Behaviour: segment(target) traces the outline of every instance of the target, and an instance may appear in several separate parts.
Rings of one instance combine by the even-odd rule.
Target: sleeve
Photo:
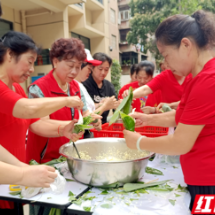
[[[198,77],[198,85],[196,81],[194,86],[193,86],[188,98],[186,102],[184,110],[179,122],[186,124],[193,125],[199,125],[214,124],[215,122],[215,91],[215,79],[214,77],[210,77],[206,76],[208,77]]]
[[[12,115],[13,109],[15,105],[18,100],[23,98],[25,98],[15,92],[11,90],[4,84],[0,84],[0,99],[1,103],[0,108],[0,112],[4,114]]]
[[[28,93],[29,98],[43,98],[44,96],[44,95],[40,88],[38,87],[40,86],[35,85],[31,85],[29,88],[29,95]]]
[[[146,85],[150,87],[153,92],[157,91],[158,90],[162,90],[162,87],[164,83],[164,78],[165,72],[163,72],[153,78],[150,82],[146,84]]]
[[[84,112],[88,110],[85,97],[83,92],[81,88],[80,89],[81,99],[84,104],[82,111]]]
[[[29,88],[29,95],[28,93],[29,98],[43,98],[44,96],[44,95],[40,88],[36,85],[31,85]],[[39,118],[35,119],[31,119],[30,121],[30,124],[32,124],[37,121],[41,119]]]

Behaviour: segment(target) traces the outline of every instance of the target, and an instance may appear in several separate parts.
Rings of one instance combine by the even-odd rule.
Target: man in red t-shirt
[[[145,85],[146,84],[150,81],[152,80],[154,71],[154,65],[152,62],[148,61],[142,61],[137,65],[136,70],[137,82],[130,83],[125,85],[120,89],[118,97],[120,99],[124,98],[122,97],[123,93],[131,87],[133,88],[133,90]],[[142,112],[142,108],[147,105],[148,106],[156,107],[161,101],[161,94],[158,90],[156,93],[149,96],[143,96],[133,100],[132,104],[132,108],[136,108],[137,113],[138,112]]]

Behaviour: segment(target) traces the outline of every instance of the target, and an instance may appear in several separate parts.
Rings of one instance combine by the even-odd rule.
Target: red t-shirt
[[[170,103],[180,101],[184,90],[184,88],[191,78],[192,76],[190,75],[186,77],[182,85],[180,85],[174,76],[171,70],[165,70],[155,77],[148,83],[147,84],[151,89],[154,93],[155,92],[160,89],[162,97],[162,102]]]
[[[14,106],[19,99],[23,98],[27,98],[27,97],[24,91],[20,85],[16,83],[12,85],[15,87],[15,92],[9,89],[7,85],[0,80],[0,99],[1,103],[0,108],[0,121],[1,119],[0,127],[0,144],[12,154],[20,160],[20,161],[25,162],[25,145],[26,133],[28,128],[30,124],[36,121],[38,119],[21,119],[13,117],[12,113],[13,111]],[[0,208],[13,208],[13,204],[10,204],[6,201],[0,201]]]
[[[156,91],[156,92],[147,96],[136,99],[133,100],[132,104],[132,108],[136,108],[136,110],[134,111],[141,112],[141,108],[145,106],[149,106],[156,107],[161,101],[161,93],[160,91]],[[134,91],[135,89],[139,88],[139,86],[138,82],[134,82],[127,84],[123,86],[120,90],[118,95],[118,99],[122,99],[123,98],[122,95],[124,91],[130,89],[128,88],[132,87]]]
[[[186,154],[181,156],[180,158],[185,180],[186,183],[190,185],[205,185],[209,186],[211,185],[215,186],[215,170],[214,166],[215,162],[215,92],[215,58],[206,63],[202,71],[195,77],[189,82],[185,88],[182,98],[177,110],[176,115],[176,124],[181,123],[189,125],[205,125],[203,129],[199,135],[192,149]]]

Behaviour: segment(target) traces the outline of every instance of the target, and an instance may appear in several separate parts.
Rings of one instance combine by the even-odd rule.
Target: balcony
[[[104,7],[103,0],[87,0],[85,4],[85,8],[86,8],[91,11],[105,10],[104,9]]]
[[[130,0],[118,0],[118,7],[121,8],[129,8],[129,6]]]
[[[130,29],[131,28],[130,25],[130,21],[129,20],[123,21],[122,19],[121,24],[117,25],[119,26],[119,30]]]

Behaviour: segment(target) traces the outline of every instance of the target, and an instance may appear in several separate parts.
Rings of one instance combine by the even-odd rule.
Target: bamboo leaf
[[[141,184],[139,183],[126,183],[123,188],[126,192],[128,192],[140,189],[154,186],[164,184],[172,180],[163,180],[165,181],[161,181],[150,183]]]

